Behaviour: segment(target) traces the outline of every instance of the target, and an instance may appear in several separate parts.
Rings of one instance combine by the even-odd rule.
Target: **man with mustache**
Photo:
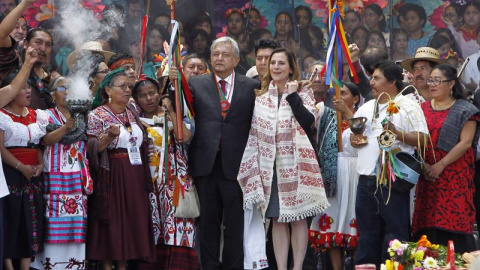
[[[440,63],[444,63],[440,59],[440,55],[438,51],[430,47],[419,47],[416,52],[414,58],[406,59],[402,61],[401,66],[413,75],[413,85],[417,90],[420,95],[418,102],[422,102],[424,101],[431,100],[431,96],[427,82],[430,76],[430,74],[433,68]]]
[[[49,94],[48,87],[51,78],[50,73],[43,68],[48,65],[53,44],[52,37],[48,31],[38,28],[30,30],[25,38],[23,46],[25,51],[32,47],[38,56],[36,61],[30,74],[29,79],[32,83],[32,98],[30,106],[33,109],[47,109],[51,104],[52,100]],[[23,64],[24,56],[20,57],[19,53],[15,51],[15,40],[8,35],[13,31],[22,13],[33,3],[37,0],[27,0],[22,2],[10,12],[1,23],[0,42],[0,67],[0,81],[9,74],[19,69]]]

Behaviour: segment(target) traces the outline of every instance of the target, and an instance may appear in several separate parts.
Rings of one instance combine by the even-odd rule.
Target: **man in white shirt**
[[[389,241],[395,239],[406,242],[409,238],[410,215],[409,206],[409,192],[401,193],[392,189],[390,194],[388,186],[381,185],[377,186],[376,171],[378,161],[381,151],[377,138],[384,130],[388,129],[396,135],[396,140],[390,149],[398,148],[402,151],[413,155],[420,138],[420,144],[423,145],[423,135],[428,133],[427,125],[421,109],[418,103],[409,98],[399,94],[403,86],[402,81],[402,68],[391,61],[385,61],[376,65],[371,82],[373,100],[368,101],[356,112],[355,117],[367,117],[366,126],[364,133],[369,143],[360,147],[353,139],[351,144],[358,149],[358,161],[357,170],[360,175],[357,191],[356,206],[356,213],[358,228],[360,236],[356,256],[355,265],[368,264],[376,264],[378,269],[380,262],[384,262],[387,257],[387,249]],[[386,110],[391,99],[399,108],[399,112],[387,117]]]
[[[464,73],[461,75],[462,81],[462,82],[468,91],[474,92],[476,91],[479,85],[480,80],[479,79],[480,72],[478,67],[478,63],[477,63],[480,57],[480,50],[477,51],[477,52],[473,54],[468,56],[469,60],[469,61],[465,67]],[[480,36],[477,35],[476,43],[480,45]]]

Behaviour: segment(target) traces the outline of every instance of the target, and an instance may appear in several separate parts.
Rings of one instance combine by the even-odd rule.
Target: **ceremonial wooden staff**
[[[351,60],[347,42],[341,19],[343,16],[343,0],[329,0],[329,44],[327,52],[326,64],[325,65],[320,73],[321,78],[326,74],[326,84],[330,85],[330,87],[335,86],[335,98],[340,100],[340,88],[344,86],[342,82],[343,74],[343,57],[347,60],[352,75],[355,83],[359,82],[358,78]],[[338,147],[338,151],[342,153],[342,129],[341,125],[342,121],[341,114],[337,109],[337,127]]]
[[[177,127],[176,138],[181,144],[183,141],[183,114],[182,105],[181,101],[179,88],[178,83],[178,79],[176,79],[171,82],[174,86],[175,98],[175,105],[176,117]],[[176,0],[166,0],[167,5],[171,7],[171,15],[172,27],[174,26],[176,18],[175,12],[175,8]],[[174,66],[180,69],[179,64],[180,59],[177,59],[177,53],[169,53],[168,57],[172,60]],[[172,48],[173,43],[169,46],[171,47],[170,51],[175,50],[180,50],[180,48]],[[172,35],[177,35],[178,31],[176,32],[172,31]],[[178,40],[180,37],[178,35]]]
[[[251,13],[253,5],[253,0],[250,0],[249,5],[249,9],[247,15],[245,27],[243,36],[243,40],[241,41],[246,42],[247,40],[247,38],[249,30],[250,21]]]

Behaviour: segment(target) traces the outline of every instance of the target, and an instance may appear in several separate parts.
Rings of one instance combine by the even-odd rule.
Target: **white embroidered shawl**
[[[278,93],[276,85],[270,84],[268,92],[256,98],[250,133],[240,167],[239,174],[237,178],[244,194],[244,207],[256,205],[261,208],[264,217],[270,199],[274,162],[277,170],[280,210],[279,222],[291,222],[321,213],[329,206],[325,192],[320,170],[315,152],[305,132],[295,118],[289,104],[286,100],[287,95],[283,95],[278,108]],[[312,88],[304,87],[299,94],[305,107],[315,116],[315,110]]]

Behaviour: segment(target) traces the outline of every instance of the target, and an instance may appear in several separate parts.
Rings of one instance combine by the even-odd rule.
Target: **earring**
[[[109,95],[108,102],[109,103],[113,102],[112,101],[111,95],[110,97]]]
[[[451,90],[451,94],[453,97],[453,87]]]

